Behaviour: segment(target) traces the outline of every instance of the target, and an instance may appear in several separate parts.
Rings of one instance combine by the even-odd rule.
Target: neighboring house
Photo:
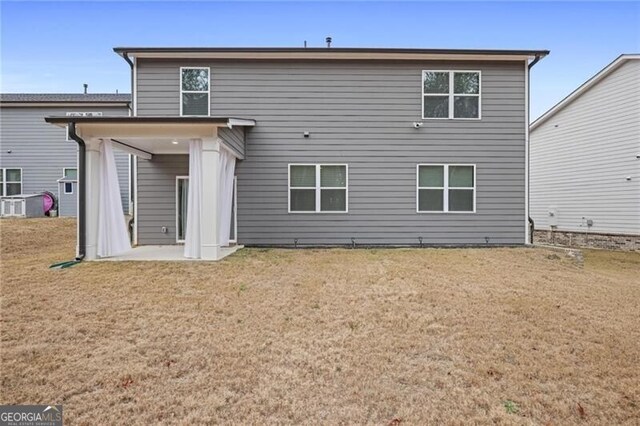
[[[176,245],[186,240],[186,256],[218,260],[234,242],[249,246],[478,246],[525,245],[528,241],[528,110],[529,68],[549,51],[413,49],[267,48],[115,48],[133,69],[133,116],[115,119],[104,117],[50,117],[46,120],[59,126],[72,125],[87,150],[87,169],[99,169],[101,142],[112,140],[114,147],[136,155],[133,177],[135,188],[135,245]],[[91,260],[99,255],[101,214],[96,198],[101,178],[87,175],[87,222],[80,225],[80,254]]]
[[[86,115],[90,114],[106,116],[129,116],[130,94],[0,94],[0,167],[2,183],[0,196],[22,194],[32,194],[47,191],[53,193],[59,201],[58,212],[60,216],[75,216],[77,208],[77,144],[67,139],[66,128],[56,128],[43,121],[46,116]],[[129,193],[128,154],[118,153],[116,157],[120,182],[123,205],[127,210],[129,202]]]
[[[622,55],[531,124],[530,143],[530,211],[537,231],[535,237],[538,241],[609,248],[640,249],[640,55]]]

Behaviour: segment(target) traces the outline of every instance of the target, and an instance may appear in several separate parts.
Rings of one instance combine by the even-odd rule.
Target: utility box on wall
[[[552,206],[548,208],[548,222],[549,226],[553,227],[557,227],[558,225],[558,212],[556,208]]]

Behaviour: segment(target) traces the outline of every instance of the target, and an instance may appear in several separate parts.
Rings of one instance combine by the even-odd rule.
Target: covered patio
[[[255,126],[255,121],[250,119],[226,117],[84,117],[70,116],[66,117],[47,117],[45,121],[61,127],[68,127],[70,138],[78,143],[78,257],[87,260],[219,260],[240,248],[230,237],[234,193],[235,161],[244,159],[244,128]],[[136,171],[138,159],[151,160],[160,154],[188,154],[188,183],[184,190],[184,244],[158,245],[138,245],[138,232],[139,220],[136,200],[139,190]],[[114,148],[135,156],[132,176],[135,196],[133,206],[134,225],[131,245],[120,198],[120,190],[113,155]],[[156,197],[170,196],[163,194]]]

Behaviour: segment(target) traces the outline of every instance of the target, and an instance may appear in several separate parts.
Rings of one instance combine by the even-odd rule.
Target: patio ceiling
[[[195,138],[208,138],[217,137],[217,128],[232,128],[236,126],[251,127],[255,125],[255,120],[242,118],[224,117],[98,117],[57,117],[45,117],[46,122],[62,127],[66,127],[71,123],[75,124],[77,133],[86,141],[92,139],[109,139],[115,142],[117,148],[144,157],[149,157],[153,154],[165,154],[188,153],[188,140]]]

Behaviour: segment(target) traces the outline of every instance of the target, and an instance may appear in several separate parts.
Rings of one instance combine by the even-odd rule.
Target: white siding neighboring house
[[[538,231],[558,231],[536,233],[537,240],[612,248],[638,249],[640,238],[640,55],[622,55],[534,122],[530,129],[530,214]]]

